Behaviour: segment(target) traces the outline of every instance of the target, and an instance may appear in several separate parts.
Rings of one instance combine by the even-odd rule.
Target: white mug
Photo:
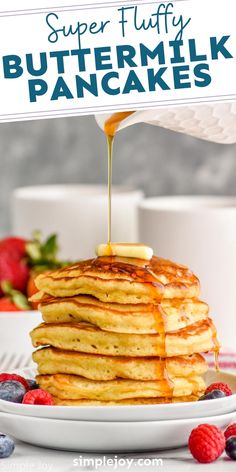
[[[107,225],[108,205],[107,186],[85,185],[45,185],[47,186],[29,187],[21,188],[14,191],[12,202],[12,230],[14,234],[29,238],[34,230],[40,230],[45,237],[53,233],[58,233],[61,258],[75,260],[94,257],[96,244],[107,242]],[[123,187],[114,186],[112,200],[112,237],[113,241],[137,242],[137,207],[144,195],[141,191]]]
[[[226,197],[177,197],[169,197],[151,198],[143,201],[140,205],[139,212],[139,240],[151,246],[157,255],[185,264],[197,274],[201,283],[201,298],[210,305],[211,314],[216,323],[219,339],[222,345],[235,348],[236,336],[236,198]]]
[[[10,355],[15,354],[18,360],[21,356],[25,356],[24,360],[27,366],[29,362],[30,362],[33,350],[31,339],[29,333],[38,325],[42,322],[42,314],[38,311],[24,311],[20,312],[0,312],[0,324],[1,328],[0,333],[0,337],[1,355],[3,356],[5,353],[9,355],[3,362],[6,362]],[[0,367],[3,368],[3,365]]]

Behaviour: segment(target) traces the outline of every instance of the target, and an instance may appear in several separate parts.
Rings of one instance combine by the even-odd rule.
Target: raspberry
[[[224,433],[225,439],[227,439],[232,436],[236,436],[236,423],[232,423],[234,424],[229,425],[225,431]]]
[[[47,391],[40,389],[34,389],[36,390],[31,390],[25,394],[22,402],[23,404],[40,405],[52,405],[54,404],[52,396]]]
[[[191,453],[196,460],[201,463],[210,463],[216,460],[223,452],[225,448],[225,438],[223,432],[217,427],[213,425],[205,424],[201,424],[191,432],[189,439],[188,445]]]
[[[214,383],[207,387],[205,394],[206,394],[214,390],[219,390],[225,393],[226,396],[229,396],[233,394],[233,393],[231,389],[228,384],[221,382],[217,382],[219,383]]]
[[[13,380],[19,382],[23,385],[27,392],[29,389],[29,385],[26,379],[25,380],[22,376],[15,374],[1,373],[0,376],[0,382],[10,381]]]

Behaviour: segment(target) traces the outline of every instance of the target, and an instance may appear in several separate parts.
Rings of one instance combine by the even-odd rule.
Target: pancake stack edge
[[[219,348],[214,325],[209,316],[207,304],[199,300],[199,282],[196,276],[186,267],[155,257],[149,262],[136,259],[124,259],[116,257],[99,257],[92,260],[79,262],[78,264],[39,276],[35,282],[41,293],[36,295],[44,322],[31,332],[32,344],[38,349],[32,356],[38,367],[37,380],[40,386],[50,392],[58,405],[103,405],[126,404],[149,404],[192,401],[198,399],[204,391],[205,387],[203,376],[208,369],[202,353],[212,351],[218,352]]]

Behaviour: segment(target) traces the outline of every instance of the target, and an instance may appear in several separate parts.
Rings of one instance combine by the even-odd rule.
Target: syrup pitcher
[[[236,143],[236,103],[224,102],[219,104],[197,105],[190,105],[157,109],[153,110],[137,111],[125,119],[120,122],[117,131],[121,130],[132,125],[143,122],[168,129],[198,138],[222,144],[231,144]],[[111,114],[96,115],[96,120],[99,126],[103,129],[106,121],[113,115]]]
[[[196,104],[163,107],[146,110],[142,110],[131,113],[121,114],[121,118],[117,117],[115,127],[115,132],[123,129],[127,127],[141,122],[161,127],[205,140],[223,144],[231,144],[236,143],[236,102],[224,101],[220,103]],[[98,124],[104,131],[106,122],[115,114],[103,114],[94,116]],[[175,1],[183,1],[181,0],[172,0]]]

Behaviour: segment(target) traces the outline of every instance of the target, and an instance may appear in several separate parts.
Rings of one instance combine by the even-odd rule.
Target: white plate
[[[236,411],[236,393],[234,395],[220,399],[198,402],[157,405],[129,406],[92,407],[84,406],[79,407],[57,406],[37,406],[17,404],[0,400],[0,411],[17,415],[30,416],[55,419],[72,420],[118,422],[129,421],[127,422],[152,421],[194,418],[209,416],[215,416],[225,414]],[[225,373],[218,373],[214,371],[209,371],[206,377],[206,383],[208,384],[218,381],[226,382],[231,386],[234,392],[236,392],[236,376]],[[29,368],[14,371],[27,378],[34,377],[35,371]]]
[[[148,451],[181,447],[187,445],[189,434],[193,428],[202,423],[209,423],[224,428],[233,421],[236,421],[236,413],[232,413],[225,415],[210,417],[180,420],[141,422],[100,422],[60,420],[13,415],[6,413],[0,413],[0,430],[22,441],[38,446],[49,448],[85,452],[104,452],[111,453],[140,451]]]

